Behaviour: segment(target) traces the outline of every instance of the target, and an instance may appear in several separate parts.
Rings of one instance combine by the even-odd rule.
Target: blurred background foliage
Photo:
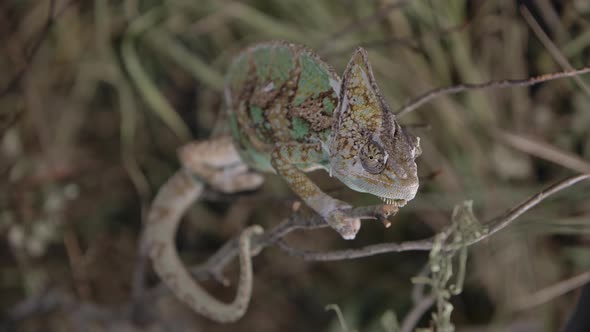
[[[151,299],[141,314],[130,309],[132,284],[142,217],[157,188],[179,167],[174,151],[185,142],[226,132],[222,101],[223,76],[232,55],[252,43],[277,39],[306,44],[341,73],[354,48],[366,47],[381,90],[394,110],[417,95],[437,87],[495,79],[522,78],[587,65],[590,51],[590,3],[584,0],[559,1],[305,0],[126,0],[122,1],[10,0],[0,2],[0,308],[6,329],[22,331],[114,330],[283,331],[342,331],[334,313],[324,311],[325,304],[338,303],[349,326],[360,331],[382,331],[381,320],[389,309],[402,318],[412,306],[410,277],[418,274],[428,259],[428,252],[392,254],[342,262],[306,263],[271,247],[255,259],[255,283],[252,304],[245,318],[233,325],[217,325],[193,314],[167,295]],[[290,234],[288,242],[303,248],[322,250],[428,237],[449,223],[453,205],[472,198],[476,215],[483,220],[496,216],[548,184],[569,175],[590,170],[590,98],[587,77],[554,81],[534,87],[471,92],[437,99],[401,120],[421,137],[423,154],[418,163],[423,182],[418,196],[395,217],[391,229],[367,222],[355,242],[343,242],[329,229]],[[590,242],[590,185],[579,184],[524,215],[509,228],[470,249],[464,293],[454,299],[453,321],[459,330],[554,331],[564,324],[575,303],[575,291],[537,306],[533,300],[535,292],[589,269],[590,261],[586,248]],[[198,264],[246,224],[257,223],[270,228],[287,215],[295,198],[280,178],[270,175],[262,190],[244,195],[222,195],[212,192],[188,214],[178,235],[178,247],[187,264]],[[377,199],[350,191],[321,172],[311,176],[329,192],[356,205],[376,204]],[[208,289],[226,299],[232,298],[233,290],[207,280]],[[234,278],[238,269],[233,265],[227,273]],[[150,286],[158,280],[150,274]]]

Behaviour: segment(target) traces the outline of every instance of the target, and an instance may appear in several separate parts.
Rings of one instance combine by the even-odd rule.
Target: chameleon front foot
[[[333,210],[324,217],[324,218],[329,225],[340,234],[343,239],[348,240],[353,240],[360,229],[361,225],[361,221],[360,218],[349,215],[346,210],[350,209],[350,206],[346,205],[341,206],[343,207]]]

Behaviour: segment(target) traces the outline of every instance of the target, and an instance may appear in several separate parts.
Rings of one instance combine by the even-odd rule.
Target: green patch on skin
[[[335,106],[331,99],[327,97],[325,97],[322,102],[323,104],[323,109],[326,114],[330,115],[332,114],[335,107]]]
[[[271,49],[266,47],[260,48],[255,51],[253,57],[256,68],[256,74],[259,79],[263,81],[266,81],[270,79],[270,75],[272,64]]]
[[[290,74],[293,68],[293,56],[292,51],[287,47],[285,46],[275,47],[272,56],[272,70],[270,74],[270,78],[275,84],[275,86],[280,87],[290,78]]]
[[[297,140],[302,139],[307,136],[310,130],[310,126],[308,122],[304,120],[299,117],[294,117],[292,120],[292,126],[293,138]]]
[[[317,133],[318,138],[319,136],[320,141],[327,142],[329,141],[331,130],[331,128],[327,128]]]
[[[274,172],[274,168],[271,164],[270,157],[268,154],[262,153],[249,145],[245,154],[247,156],[245,159],[247,164],[256,169],[260,171],[267,172]]]
[[[250,117],[252,121],[256,124],[261,124],[264,122],[263,111],[260,107],[256,106],[251,106],[249,110],[250,112]]]
[[[240,137],[241,139],[241,134],[239,128],[236,117],[232,111],[228,118],[230,127],[233,137],[236,137],[234,138]]]
[[[316,98],[320,93],[332,90],[329,82],[330,74],[328,70],[321,68],[315,59],[309,55],[305,54],[300,57],[301,72],[296,93],[293,102],[294,106],[298,106],[308,98]]]

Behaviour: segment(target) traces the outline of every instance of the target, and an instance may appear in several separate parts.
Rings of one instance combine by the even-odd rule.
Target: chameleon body
[[[262,232],[259,226],[248,227],[240,237],[240,279],[235,300],[228,304],[218,301],[195,283],[178,257],[174,244],[174,238],[182,215],[199,196],[206,184],[217,190],[229,193],[254,189],[262,184],[263,178],[252,170],[276,173],[283,177],[295,193],[309,206],[325,218],[328,224],[346,239],[354,238],[360,227],[360,219],[346,215],[349,205],[326,194],[305,176],[305,172],[323,168],[353,190],[374,194],[397,208],[414,198],[418,188],[416,160],[420,153],[419,140],[401,128],[379,92],[365,51],[359,48],[354,53],[341,79],[332,68],[311,51],[303,46],[281,42],[257,44],[237,55],[228,70],[224,95],[233,137],[223,137],[202,142],[189,143],[178,151],[183,168],[170,178],[158,192],[149,211],[143,238],[144,248],[152,259],[155,270],[176,296],[196,311],[218,322],[236,321],[244,314],[251,295],[252,277],[250,238]]]
[[[233,136],[242,160],[254,169],[266,172],[276,172],[286,180],[295,193],[324,218],[345,240],[354,238],[360,226],[360,220],[348,217],[342,212],[350,206],[325,194],[303,174],[307,171],[323,168],[353,190],[370,193],[382,198],[385,202],[402,206],[414,197],[418,188],[417,169],[415,159],[420,153],[419,140],[401,128],[379,92],[365,51],[359,48],[353,55],[341,80],[333,68],[324,62],[314,53],[303,46],[280,42],[258,44],[243,52],[235,58],[228,72],[225,96]]]

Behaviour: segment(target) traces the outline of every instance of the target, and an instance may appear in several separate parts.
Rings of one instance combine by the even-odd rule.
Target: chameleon
[[[197,312],[219,322],[235,321],[244,315],[250,298],[252,286],[251,238],[263,232],[257,225],[246,228],[240,236],[240,279],[235,300],[230,304],[219,302],[195,283],[179,259],[174,246],[174,237],[182,215],[200,195],[206,185],[227,193],[256,189],[263,181],[262,173],[275,173],[282,177],[297,196],[324,219],[343,239],[353,240],[361,227],[360,218],[346,215],[351,205],[326,194],[306,176],[306,172],[323,169],[353,190],[378,196],[386,204],[398,209],[414,198],[419,186],[416,159],[421,154],[420,139],[403,128],[380,93],[365,50],[361,47],[355,50],[340,78],[334,69],[307,47],[286,42],[275,41],[255,45],[239,53],[230,64],[225,80],[224,101],[232,134],[201,142],[192,142],[180,148],[178,153],[182,168],[161,187],[150,208],[144,232],[144,244],[156,272],[176,296]]]

